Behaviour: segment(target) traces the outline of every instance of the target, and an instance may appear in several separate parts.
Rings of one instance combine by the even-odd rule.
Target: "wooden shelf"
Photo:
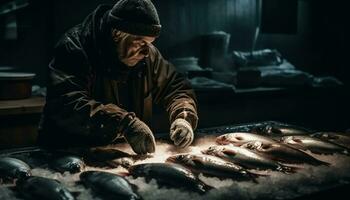
[[[0,103],[0,116],[17,115],[28,114],[41,113],[45,104],[45,98],[43,97],[30,97],[32,98],[17,100],[1,100]]]

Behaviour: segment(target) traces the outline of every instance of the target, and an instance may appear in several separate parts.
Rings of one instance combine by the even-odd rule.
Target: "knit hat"
[[[152,0],[119,0],[113,7],[110,11],[108,17],[108,22],[112,28],[116,28],[116,29],[130,34],[156,37],[159,36],[161,29],[160,21],[155,7],[151,1]]]

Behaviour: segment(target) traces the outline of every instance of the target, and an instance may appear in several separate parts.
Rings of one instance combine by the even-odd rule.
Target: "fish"
[[[325,141],[314,137],[308,136],[286,136],[281,138],[281,142],[297,148],[299,149],[312,151],[310,152],[314,153],[319,154],[329,154],[338,153],[346,155],[350,155],[347,149],[343,147],[336,144]]]
[[[123,177],[112,173],[100,171],[85,171],[80,174],[80,180],[86,187],[90,188],[97,194],[99,198],[106,199],[111,199],[134,200],[139,200],[143,198],[134,190],[136,190],[135,186],[131,184]]]
[[[223,145],[232,144],[236,146],[239,146],[248,142],[255,141],[259,141],[263,142],[272,143],[276,141],[272,139],[264,136],[252,133],[242,132],[235,132],[233,133],[228,133],[217,137],[216,139],[216,143]]]
[[[22,196],[26,198],[35,200],[39,199],[56,200],[73,200],[75,199],[72,193],[62,184],[57,180],[43,177],[35,176],[32,176],[21,179],[16,183],[16,191]]]
[[[21,160],[15,158],[9,157],[3,157],[1,158],[0,159],[0,182],[7,182],[15,180],[24,178],[30,176],[31,176],[31,167],[27,164]]]
[[[71,173],[77,173],[83,171],[86,166],[83,160],[78,157],[74,156],[64,156],[53,160],[49,165],[51,168],[59,172],[63,173],[67,171]]]
[[[240,147],[249,149],[257,152],[263,154],[269,158],[283,163],[290,164],[302,164],[304,163],[317,166],[320,165],[324,165],[328,166],[330,164],[329,163],[319,160],[308,154],[302,151],[281,143],[274,142],[272,143],[257,141],[253,141],[246,143]]]
[[[134,177],[145,177],[148,182],[152,179],[155,179],[159,185],[163,186],[179,188],[194,191],[203,194],[207,191],[213,187],[207,185],[203,182],[193,173],[188,169],[178,164],[170,163],[146,163],[144,164],[140,164],[134,165],[129,168],[129,173]]]
[[[312,131],[306,128],[294,125],[284,124],[278,123],[270,123],[272,124],[268,124],[260,126],[259,126],[252,130],[252,132],[259,134],[267,135],[272,136],[280,136],[299,135],[307,135],[312,133]]]
[[[255,177],[256,179],[257,175],[246,170],[242,167],[233,163],[229,162],[217,157],[209,155],[197,154],[179,154],[168,157],[165,162],[175,163],[180,164],[188,168],[192,171],[197,174],[203,173],[204,175],[217,177],[222,179],[229,178],[239,181],[246,181],[251,180],[256,183]]]
[[[317,132],[313,134],[310,136],[314,137],[331,142],[341,146],[348,149],[350,148],[350,134],[343,133],[331,132]]]
[[[120,158],[112,160],[105,161],[106,164],[108,164],[108,166],[113,167],[117,167],[121,166],[127,169],[131,167],[134,163],[135,162],[132,158],[128,158],[127,157],[123,158]]]
[[[207,149],[202,151],[202,153],[219,157],[227,161],[232,162],[239,165],[249,169],[268,170],[275,170],[280,171],[286,173],[294,173],[296,168],[286,166],[276,161],[270,159],[258,153],[245,148],[243,148],[231,145],[226,145],[224,146],[212,146]]]
[[[117,149],[109,148],[104,148],[98,147],[100,148],[95,148],[91,149],[87,152],[85,152],[84,157],[85,158],[86,158],[89,165],[93,166],[106,168],[107,167],[115,168],[116,167],[121,166],[127,169],[128,168],[132,165],[134,164],[135,160],[138,160],[143,158],[139,155],[133,155],[123,151]]]

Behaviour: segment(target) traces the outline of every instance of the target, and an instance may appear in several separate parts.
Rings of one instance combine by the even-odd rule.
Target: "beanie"
[[[160,21],[156,9],[151,0],[119,0],[113,7],[109,12],[108,17],[108,22],[111,28],[116,28],[116,29],[130,34],[156,37],[159,36],[161,28]]]

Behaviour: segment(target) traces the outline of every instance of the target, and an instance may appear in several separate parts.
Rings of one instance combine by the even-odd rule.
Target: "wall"
[[[34,82],[40,84],[45,84],[46,67],[51,57],[51,51],[53,44],[52,32],[53,32],[54,25],[52,21],[52,2],[44,0],[29,0],[29,6],[24,8],[16,13],[18,32],[18,36],[17,40],[0,40],[0,66],[13,66],[19,69],[20,71],[33,72],[37,74]]]
[[[163,27],[162,35],[156,43],[163,55],[167,58],[186,56],[199,56],[200,48],[200,36],[215,30],[222,30],[231,34],[231,40],[229,50],[251,50],[252,40],[256,23],[256,0],[153,0],[158,9]],[[340,57],[346,57],[345,53],[349,44],[348,33],[345,26],[349,14],[346,12],[344,2],[331,3],[324,1],[299,0],[298,27],[298,34],[260,34],[257,44],[257,49],[264,48],[276,48],[291,62],[299,68],[316,74],[325,75],[329,74],[339,76],[343,81],[348,82],[347,77],[350,73],[346,64]],[[30,0],[30,6],[18,12],[19,34],[18,40],[10,42],[0,41],[0,65],[14,65],[25,71],[32,71],[38,74],[36,82],[40,84],[45,84],[46,67],[52,56],[52,48],[62,33],[72,26],[78,23],[100,3],[112,4],[114,0],[90,1],[74,0],[76,1],[60,0],[47,1],[43,0]]]

